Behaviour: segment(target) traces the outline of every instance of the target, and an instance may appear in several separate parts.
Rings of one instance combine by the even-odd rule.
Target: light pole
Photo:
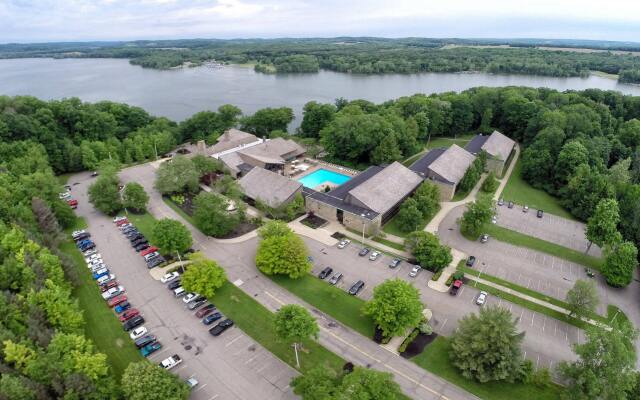
[[[365,228],[366,226],[365,215],[363,212],[361,215],[363,224],[362,233],[362,242],[364,246],[365,244]]]

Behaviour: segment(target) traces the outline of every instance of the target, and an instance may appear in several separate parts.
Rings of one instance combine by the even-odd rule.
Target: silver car
[[[421,269],[422,269],[421,266],[417,265],[413,267],[409,274],[409,277],[413,277],[412,278],[416,277]]]
[[[481,291],[476,300],[476,304],[480,306],[484,305],[486,303],[487,293],[483,291]]]

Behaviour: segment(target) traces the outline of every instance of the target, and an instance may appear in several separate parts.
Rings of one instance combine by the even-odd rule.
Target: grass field
[[[98,350],[107,355],[108,360],[118,380],[129,363],[139,361],[143,358],[136,349],[119,321],[100,295],[100,292],[87,267],[83,257],[72,241],[67,241],[60,246],[60,250],[72,258],[77,269],[81,284],[75,288],[73,294],[78,299],[80,306],[84,312],[85,326],[85,333],[95,344]]]
[[[276,335],[274,325],[275,315],[255,300],[228,281],[223,287],[219,289],[211,301],[227,316],[233,320],[236,325],[257,342],[276,356],[296,369],[295,355],[291,344],[283,342]],[[299,353],[300,359],[300,371],[304,373],[316,366],[323,365],[333,369],[339,372],[346,361],[325,348],[313,340],[305,340],[302,344],[302,349]]]
[[[575,220],[573,216],[561,206],[558,199],[541,190],[534,188],[523,180],[521,173],[522,171],[522,160],[519,158],[507,183],[500,197],[504,198],[507,201],[511,201],[521,205],[528,205],[533,209],[541,209],[552,214],[568,219]]]
[[[310,274],[305,277],[295,280],[289,278],[285,276],[267,276],[272,280],[301,299],[355,330],[366,337],[372,338],[375,328],[373,320],[364,314],[362,310],[365,302],[360,298],[349,295],[347,292],[318,279]]]
[[[602,259],[587,255],[582,252],[567,248],[554,243],[549,242],[502,227],[492,224],[486,224],[482,231],[488,234],[497,240],[519,246],[525,247],[567,260],[568,261],[583,265],[587,267],[599,270],[603,263]]]
[[[463,147],[472,139],[474,135],[469,134],[467,135],[463,135],[456,138],[446,137],[441,137],[431,138],[429,145],[426,145],[422,151],[410,157],[403,161],[403,165],[409,166],[418,159],[426,152],[434,148],[447,147],[451,146],[452,144],[456,144]]]
[[[416,364],[479,397],[486,400],[555,400],[560,398],[561,387],[557,385],[553,385],[548,388],[542,388],[531,384],[500,382],[480,383],[464,378],[451,363],[449,357],[450,345],[448,339],[440,336],[436,340],[427,347],[423,353],[411,359]]]

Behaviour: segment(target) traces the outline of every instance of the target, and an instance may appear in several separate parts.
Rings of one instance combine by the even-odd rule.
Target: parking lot
[[[86,200],[86,186],[84,182],[73,189],[79,200],[78,214],[86,218],[94,242],[111,272],[125,289],[129,302],[140,311],[145,320],[144,326],[161,342],[162,348],[148,357],[151,362],[158,362],[177,353],[184,361],[170,371],[185,379],[195,377],[200,383],[193,390],[192,398],[198,400],[231,399],[296,399],[289,385],[290,379],[298,373],[260,346],[235,326],[231,328],[218,337],[212,337],[205,326],[193,315],[196,311],[188,311],[184,302],[177,298],[161,283],[152,279],[142,258],[131,247],[128,240],[124,237],[109,218],[95,211]]]
[[[357,296],[367,301],[372,297],[373,289],[387,279],[398,278],[413,283],[420,291],[423,302],[433,313],[431,324],[436,332],[447,336],[451,335],[457,327],[457,321],[465,315],[479,310],[479,306],[474,303],[480,291],[472,286],[463,286],[456,296],[435,291],[427,287],[427,283],[431,279],[432,273],[424,269],[414,279],[408,276],[413,265],[403,261],[397,268],[391,270],[388,266],[392,258],[383,254],[375,261],[369,261],[368,257],[361,257],[357,254],[362,246],[356,243],[352,243],[344,249],[339,249],[335,246],[327,247],[318,242],[304,238],[309,247],[314,260],[313,274],[316,275],[327,266],[331,266],[335,272],[342,272],[344,276],[338,287],[346,291],[357,280],[365,280],[365,287]],[[562,360],[572,359],[575,357],[570,344],[584,340],[584,333],[576,327],[489,295],[486,305],[497,305],[509,309],[518,320],[518,328],[526,332],[523,347],[526,357],[532,360],[534,364],[543,367],[552,367]]]
[[[586,225],[580,222],[571,220],[553,215],[554,214],[544,213],[542,218],[537,218],[537,210],[531,209],[525,213],[522,206],[515,204],[513,208],[509,209],[506,203],[502,206],[496,206],[497,221],[497,225],[534,237],[569,248],[578,251],[586,251],[588,245],[588,241],[585,236]],[[601,249],[595,244],[589,249],[589,254],[597,257],[601,256]]]

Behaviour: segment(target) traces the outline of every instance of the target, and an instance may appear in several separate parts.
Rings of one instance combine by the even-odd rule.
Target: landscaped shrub
[[[491,171],[486,178],[483,183],[481,187],[481,191],[488,193],[494,193],[497,189],[499,185],[499,183],[495,176],[495,172]]]
[[[420,332],[418,329],[414,329],[404,340],[400,346],[398,348],[398,352],[401,353],[405,351],[407,347],[417,336]]]
[[[436,281],[439,279],[442,274],[443,270],[441,270],[437,272],[432,276],[431,280]]]
[[[446,286],[451,286],[452,282],[453,284],[454,279],[454,275],[452,274],[451,274],[446,281]]]

